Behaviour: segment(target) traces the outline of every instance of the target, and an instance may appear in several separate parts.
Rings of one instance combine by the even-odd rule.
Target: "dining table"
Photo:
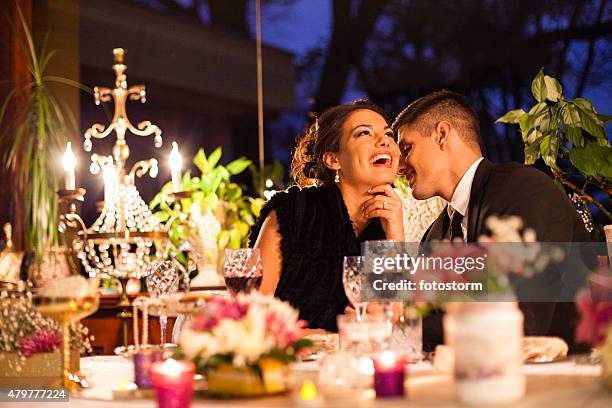
[[[407,365],[404,386],[407,394],[404,398],[376,399],[372,388],[325,392],[319,390],[317,398],[309,400],[302,399],[299,392],[300,386],[310,379],[316,384],[321,364],[321,360],[295,363],[291,366],[293,391],[280,395],[258,398],[228,399],[210,398],[196,393],[192,402],[193,407],[350,407],[458,407],[462,406],[455,396],[455,388],[451,373],[437,372],[429,361],[424,361]],[[569,358],[563,361],[548,363],[522,365],[526,379],[526,395],[512,407],[545,407],[612,408],[612,391],[604,388],[601,382],[601,366],[590,362],[584,358]],[[90,408],[95,407],[107,408],[122,407],[144,408],[157,406],[153,391],[146,395],[122,395],[113,391],[122,384],[133,381],[133,365],[130,359],[119,356],[94,356],[81,358],[81,372],[89,378],[92,386],[78,394],[71,394],[68,402],[56,402],[51,405],[55,408],[64,407]],[[0,402],[0,406],[41,407],[40,401],[13,403]]]

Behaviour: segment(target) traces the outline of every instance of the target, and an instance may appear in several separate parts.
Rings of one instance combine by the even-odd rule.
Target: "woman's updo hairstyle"
[[[338,105],[327,110],[306,129],[304,134],[299,140],[294,153],[291,165],[291,175],[298,187],[321,186],[333,184],[335,172],[327,167],[323,161],[323,155],[327,152],[338,152],[344,123],[351,113],[355,111],[365,109],[373,111],[379,114],[388,122],[388,116],[384,110],[366,100],[357,100],[350,104]]]

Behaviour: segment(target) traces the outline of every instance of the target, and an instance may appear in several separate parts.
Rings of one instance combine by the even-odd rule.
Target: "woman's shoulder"
[[[323,201],[329,193],[326,187],[305,187],[301,188],[297,186],[291,186],[285,190],[277,191],[268,201],[265,206],[268,207],[272,210],[281,207],[291,207],[297,205],[304,205],[308,206],[314,203]]]

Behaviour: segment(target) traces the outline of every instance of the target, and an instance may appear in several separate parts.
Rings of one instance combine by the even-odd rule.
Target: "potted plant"
[[[180,354],[196,363],[196,371],[206,375],[209,393],[233,396],[252,396],[279,393],[287,390],[288,363],[296,359],[301,350],[312,345],[309,339],[302,339],[302,328],[306,326],[304,321],[298,320],[298,312],[287,303],[270,296],[265,296],[256,292],[246,295],[241,294],[235,299],[227,297],[218,297],[209,301],[201,314],[194,316],[193,321],[183,330],[179,342]]]
[[[2,315],[0,322],[0,364],[3,368],[0,374],[0,385],[9,386],[48,386],[61,375],[62,363],[60,350],[62,341],[61,329],[56,321],[42,316],[35,308],[32,303],[32,293],[26,290],[21,281],[19,290],[10,293],[4,290],[0,295],[0,311]],[[80,353],[92,351],[87,328],[80,323],[71,328],[71,359],[70,363],[72,371],[78,371]]]
[[[542,68],[532,82],[531,89],[536,102],[528,111],[517,109],[508,112],[495,122],[518,124],[525,144],[525,164],[533,165],[540,157],[551,171],[556,182],[567,191],[582,217],[588,231],[592,232],[593,238],[600,240],[603,236],[602,226],[594,222],[590,206],[596,207],[607,220],[606,224],[612,222],[612,214],[609,204],[612,193],[612,150],[604,126],[612,119],[612,115],[599,114],[590,101],[584,98],[564,99],[562,86],[555,78],[545,75]]]
[[[55,52],[35,48],[31,32],[19,9],[20,25],[24,39],[22,46],[31,76],[31,82],[23,89],[14,88],[4,101],[0,111],[0,121],[5,139],[10,145],[7,153],[3,158],[3,163],[9,171],[18,192],[23,192],[23,202],[18,204],[24,208],[25,242],[25,250],[31,265],[30,277],[42,283],[46,279],[69,273],[65,249],[58,246],[58,199],[56,193],[58,189],[58,158],[66,144],[67,128],[77,128],[70,111],[55,97],[49,88],[49,83],[53,81],[78,85],[67,79],[47,76],[46,69]],[[9,121],[6,115],[7,108],[18,98],[24,99],[23,110],[15,113],[16,121]]]
[[[219,164],[222,154],[221,148],[217,148],[208,157],[201,148],[192,161],[201,173],[197,176],[193,176],[188,172],[183,175],[181,190],[191,193],[190,197],[174,202],[170,197],[172,190],[171,182],[166,184],[150,203],[150,207],[158,210],[154,214],[161,222],[165,223],[170,235],[170,240],[177,249],[184,240],[188,240],[198,255],[196,262],[199,273],[193,284],[199,286],[210,286],[223,285],[223,277],[221,271],[223,260],[223,249],[228,248],[237,248],[246,245],[249,232],[259,214],[264,200],[247,196],[240,185],[231,181],[231,177],[242,173],[252,162],[244,158],[237,159],[224,166]],[[187,260],[183,254],[178,254],[177,259],[187,266]]]

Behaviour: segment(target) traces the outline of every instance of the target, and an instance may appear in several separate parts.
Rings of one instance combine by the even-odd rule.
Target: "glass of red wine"
[[[248,293],[254,290],[258,290],[262,281],[262,274],[263,266],[260,251],[259,249],[244,248],[232,249],[229,248],[225,250],[224,269],[224,276],[226,285],[231,294],[235,297],[240,293]]]

